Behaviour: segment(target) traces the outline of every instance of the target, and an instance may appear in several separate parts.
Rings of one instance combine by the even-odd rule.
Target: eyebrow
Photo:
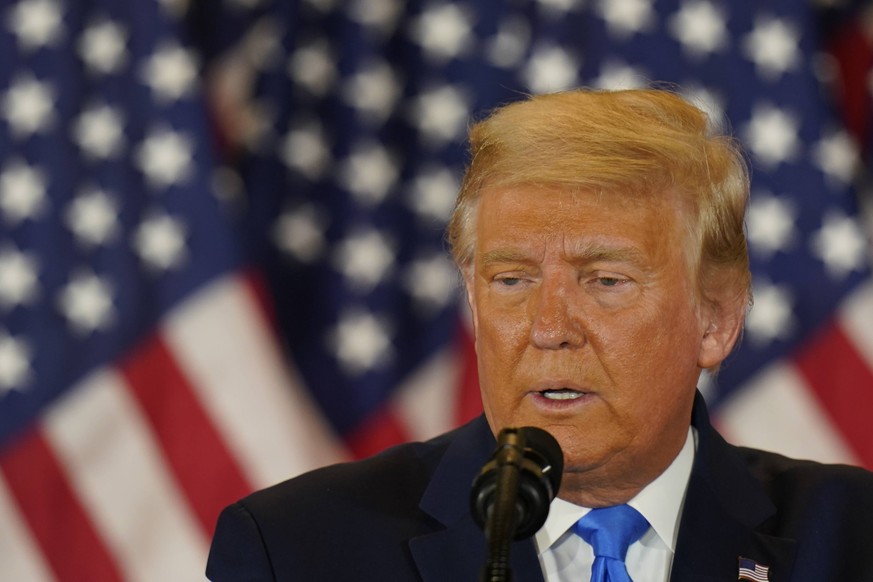
[[[529,257],[522,252],[505,249],[498,249],[483,253],[480,257],[480,262],[486,266],[494,264],[513,263],[520,263],[529,262]]]
[[[581,262],[585,263],[596,262],[622,262],[640,264],[644,262],[644,254],[638,249],[630,247],[624,247],[610,246],[597,243],[589,243],[568,253],[572,262]],[[518,263],[528,263],[532,261],[529,254],[513,249],[496,249],[482,254],[479,258],[483,267],[495,264]]]

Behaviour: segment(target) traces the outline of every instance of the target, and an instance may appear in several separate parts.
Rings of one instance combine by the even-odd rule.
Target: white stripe
[[[399,388],[392,403],[395,413],[402,419],[412,440],[425,440],[455,427],[456,423],[457,393],[459,386],[459,361],[458,349],[451,347],[439,352],[424,365]]]
[[[740,578],[747,578],[750,580],[757,582],[769,582],[769,577],[766,571],[760,574],[755,571],[744,568],[739,568],[739,574]]]
[[[273,337],[268,332],[252,292],[242,279],[235,277],[217,281],[191,297],[165,321],[164,338],[200,397],[202,403],[250,481],[257,487],[266,486],[313,468],[342,460],[345,453],[299,381],[292,377],[288,366],[282,361]]]
[[[871,369],[873,369],[873,283],[867,283],[850,296],[841,306],[839,313],[840,326],[851,340]]]
[[[73,388],[65,399],[49,411],[44,420],[44,431],[50,444],[57,454],[71,484],[107,545],[118,558],[126,580],[165,581],[202,579],[208,544],[194,518],[168,475],[159,450],[123,380],[113,372],[103,371],[90,376]]]
[[[767,368],[733,396],[730,401],[719,407],[716,422],[726,439],[736,444],[778,452],[792,457],[830,462],[859,463],[827,415],[821,408],[802,378],[793,367],[781,363]]]
[[[48,582],[54,579],[48,564],[43,560],[43,556],[18,510],[2,477],[0,477],[0,580],[36,582]]]

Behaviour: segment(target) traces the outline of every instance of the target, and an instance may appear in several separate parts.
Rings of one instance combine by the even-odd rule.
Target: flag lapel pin
[[[750,582],[769,582],[769,567],[758,563],[751,559],[740,556],[738,560],[739,565],[738,580],[744,580]]]

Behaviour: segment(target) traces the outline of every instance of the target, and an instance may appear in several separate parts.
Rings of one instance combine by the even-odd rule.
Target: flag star
[[[431,312],[445,307],[454,296],[459,287],[458,273],[453,264],[444,254],[437,254],[429,258],[418,260],[410,264],[403,276],[404,286],[420,308],[427,312]]]
[[[219,202],[223,209],[231,213],[241,212],[242,207],[246,202],[245,197],[246,193],[244,184],[239,172],[231,166],[218,164],[213,170],[210,181],[214,197]]]
[[[795,26],[781,19],[773,18],[757,18],[752,32],[746,36],[743,42],[744,52],[755,64],[759,74],[767,79],[775,80],[787,71],[797,68],[800,63],[799,34]]]
[[[299,128],[290,130],[281,144],[279,156],[288,168],[296,171],[313,181],[320,178],[331,162],[331,152],[322,128],[318,122],[314,121]]]
[[[353,20],[384,35],[395,30],[397,22],[403,11],[405,4],[403,0],[359,0],[349,4],[349,17]]]
[[[282,46],[283,26],[279,18],[263,16],[249,26],[249,30],[240,46],[246,67],[233,72],[247,74],[257,71],[263,71],[273,67],[285,53]],[[229,71],[221,71],[225,73]]]
[[[36,133],[44,132],[54,120],[54,108],[55,90],[49,82],[40,82],[32,76],[28,75],[17,78],[3,97],[2,107],[3,115],[11,127],[13,134],[19,137],[28,137]]]
[[[790,292],[786,287],[765,282],[756,282],[754,289],[754,305],[747,315],[745,327],[746,335],[753,344],[760,347],[765,346],[778,339],[788,339],[793,331],[796,324],[793,312],[793,298]]]
[[[328,341],[344,372],[350,376],[358,376],[389,363],[393,356],[393,351],[389,331],[389,326],[369,313],[361,312],[345,313],[329,337]]]
[[[80,272],[73,276],[71,280],[59,293],[58,302],[61,313],[66,317],[71,328],[77,333],[84,335],[89,335],[99,330],[105,330],[111,325],[115,317],[112,296],[112,288],[108,281],[97,276],[92,273]]]
[[[692,82],[687,82],[683,87],[681,94],[684,98],[706,113],[710,127],[719,132],[724,134],[728,122],[725,112],[724,101],[723,97],[715,93],[711,90],[705,87],[699,86]]]
[[[321,257],[326,245],[326,241],[324,232],[328,221],[310,205],[306,205],[292,211],[286,211],[279,216],[273,228],[273,239],[278,248],[302,263],[310,263]]]
[[[147,137],[140,144],[135,157],[138,167],[145,175],[151,186],[158,188],[166,188],[189,178],[193,170],[193,140],[187,135],[165,128],[159,128],[151,131]]]
[[[389,117],[402,93],[402,87],[393,68],[383,61],[378,61],[369,64],[350,77],[344,85],[342,93],[345,102],[357,110],[365,121],[374,124],[381,124]]]
[[[409,203],[414,212],[419,216],[425,219],[442,225],[447,222],[452,212],[460,185],[456,173],[445,167],[428,167],[421,171],[415,179],[410,191]]]
[[[796,239],[795,223],[797,212],[793,205],[784,199],[762,194],[758,194],[752,197],[747,216],[747,229],[749,242],[752,251],[767,258],[776,252],[786,250]]]
[[[14,225],[26,219],[35,217],[44,207],[46,203],[46,192],[47,184],[45,173],[39,168],[30,166],[23,162],[15,160],[7,164],[0,175],[0,209],[6,222]]]
[[[158,214],[146,218],[135,231],[133,241],[134,248],[141,259],[148,267],[156,271],[164,271],[180,267],[187,255],[184,224],[177,218],[164,214]]]
[[[123,120],[121,110],[107,105],[101,104],[89,107],[82,112],[75,122],[72,131],[74,140],[88,157],[95,159],[107,159],[119,155],[124,145]]]
[[[813,253],[823,261],[828,272],[833,278],[841,278],[856,270],[861,270],[867,262],[868,256],[868,242],[858,221],[841,214],[831,213],[824,218],[822,228],[813,234],[811,241]]]
[[[374,205],[383,201],[393,187],[398,177],[399,171],[395,159],[384,147],[376,142],[358,144],[347,159],[343,161],[339,170],[339,179],[341,184],[352,193],[356,200],[365,205]]]
[[[474,17],[468,10],[453,3],[441,3],[428,6],[425,10],[412,24],[411,33],[411,38],[422,47],[427,57],[436,62],[444,62],[465,54],[473,47],[473,31]]]
[[[813,148],[813,159],[820,169],[830,178],[842,184],[850,184],[855,177],[859,166],[860,158],[856,142],[844,131],[835,131],[822,138]]]
[[[508,69],[516,66],[521,62],[529,47],[531,36],[530,25],[526,19],[516,17],[506,19],[501,22],[495,36],[488,41],[485,47],[485,53],[489,62],[497,67]]]
[[[266,145],[274,144],[275,140],[274,127],[276,123],[276,112],[272,102],[266,99],[251,98],[240,109],[239,114],[243,122],[238,125],[241,142],[252,151],[256,151]]]
[[[574,57],[561,47],[549,45],[539,45],[534,50],[522,74],[525,82],[533,93],[543,93],[567,89],[577,84],[578,78],[579,65]]]
[[[312,93],[319,96],[325,95],[332,87],[337,77],[336,58],[332,53],[328,44],[325,40],[321,39],[308,45],[298,48],[290,57],[288,67],[288,73],[294,81],[304,87]]]
[[[30,348],[24,340],[13,337],[0,329],[0,397],[13,390],[24,390],[32,377],[31,366],[32,353]]]
[[[107,19],[90,25],[83,31],[78,46],[79,54],[88,69],[96,74],[110,74],[118,72],[127,60],[127,50],[126,45],[128,36],[126,30],[118,24]]]
[[[350,236],[338,244],[334,254],[334,264],[348,281],[351,287],[362,292],[368,292],[377,286],[386,276],[394,264],[396,254],[392,245],[383,235],[376,231],[370,230]]]
[[[158,0],[158,3],[167,14],[176,18],[181,18],[186,14],[189,8],[190,0]]]
[[[447,85],[442,85],[418,96],[411,105],[410,116],[420,131],[426,143],[436,147],[443,146],[450,142],[461,139],[466,128],[471,106],[470,99],[463,90],[458,87]]]
[[[800,145],[798,134],[800,127],[799,121],[793,116],[780,109],[767,105],[756,105],[753,111],[752,117],[745,129],[744,136],[747,143],[752,152],[765,166],[772,167],[795,158],[799,151]]]
[[[65,216],[67,225],[79,243],[87,247],[91,247],[103,245],[113,239],[119,230],[118,217],[118,203],[104,191],[95,188],[91,188],[84,191],[73,199],[67,208]]]
[[[21,0],[10,10],[8,24],[10,31],[17,37],[19,45],[25,50],[31,50],[52,45],[58,41],[63,32],[62,26],[61,7],[56,0]]]
[[[829,86],[838,83],[840,75],[840,65],[838,60],[832,55],[826,52],[816,52],[810,59],[808,68],[812,73],[817,81],[824,86]]]
[[[655,15],[651,0],[600,0],[598,4],[598,11],[612,34],[620,38],[626,38],[636,33],[648,30],[655,23]]]
[[[725,23],[726,19],[723,11],[708,0],[685,0],[677,13],[670,18],[668,25],[670,32],[681,44],[684,50],[692,57],[701,57],[711,53],[723,50],[728,46],[729,36]]]
[[[164,103],[176,101],[192,94],[196,87],[198,76],[198,67],[196,59],[192,51],[175,43],[167,42],[161,44],[149,58],[144,61],[140,71],[143,82],[151,88],[158,102]]]
[[[10,248],[0,249],[0,307],[8,310],[18,306],[31,303],[37,298],[38,290],[38,281],[37,276],[38,264],[36,258],[30,253],[23,252]]]
[[[594,86],[604,89],[616,90],[637,88],[645,85],[646,81],[642,72],[635,68],[616,61],[610,61],[603,64],[600,74],[593,83]]]

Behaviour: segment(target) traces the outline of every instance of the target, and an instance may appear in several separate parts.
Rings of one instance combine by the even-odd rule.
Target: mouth
[[[588,393],[570,388],[559,388],[555,389],[547,389],[539,391],[538,394],[544,398],[551,401],[573,401],[584,397]]]

